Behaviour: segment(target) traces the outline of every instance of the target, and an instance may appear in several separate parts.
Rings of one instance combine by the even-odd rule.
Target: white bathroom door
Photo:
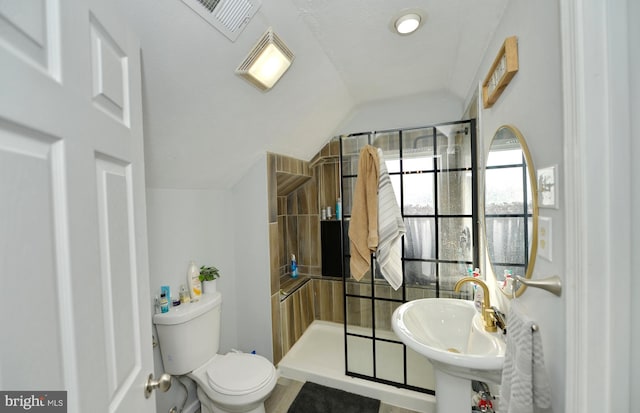
[[[66,391],[67,412],[155,412],[155,397],[145,398],[143,385],[153,369],[144,180],[140,58],[139,43],[116,13],[110,0],[0,0],[0,290],[2,294],[0,309],[0,391],[31,391],[46,398],[49,391]]]

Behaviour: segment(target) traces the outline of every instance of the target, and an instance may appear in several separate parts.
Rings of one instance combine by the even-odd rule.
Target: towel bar
[[[515,279],[519,282],[529,287],[540,288],[550,292],[559,297],[561,296],[562,290],[562,286],[561,282],[560,277],[556,275],[540,280],[531,280],[515,274]]]

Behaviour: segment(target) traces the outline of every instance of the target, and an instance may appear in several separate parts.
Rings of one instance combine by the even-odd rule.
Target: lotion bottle
[[[197,302],[200,298],[202,293],[202,289],[201,282],[199,278],[199,270],[197,266],[194,261],[191,261],[188,268],[187,275],[187,280],[189,288],[190,300],[192,302]]]

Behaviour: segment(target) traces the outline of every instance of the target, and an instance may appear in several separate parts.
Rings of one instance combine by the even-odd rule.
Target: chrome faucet
[[[483,319],[484,325],[485,330],[489,332],[497,332],[496,318],[494,310],[491,306],[490,299],[489,290],[486,284],[481,280],[477,278],[471,277],[464,277],[457,282],[454,287],[454,292],[459,292],[462,285],[466,283],[472,283],[476,284],[482,288],[483,292],[483,301],[481,314]]]

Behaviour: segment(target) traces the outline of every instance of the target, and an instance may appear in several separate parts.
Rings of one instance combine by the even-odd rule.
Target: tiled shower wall
[[[268,174],[270,261],[272,325],[273,355],[276,364],[302,334],[314,319],[341,321],[343,312],[341,308],[333,305],[333,295],[322,298],[334,290],[333,285],[323,286],[331,281],[317,279],[307,282],[310,277],[321,276],[320,217],[319,206],[329,202],[334,204],[339,191],[337,169],[337,160],[339,147],[337,143],[329,144],[315,156],[311,163],[277,154],[268,154],[267,159]],[[300,277],[298,283],[291,283],[290,274],[290,259],[292,254],[296,255]],[[286,288],[288,294],[285,299],[280,290]],[[326,161],[333,156],[336,160],[332,163]],[[342,305],[342,294],[336,292]],[[334,313],[339,315],[338,319],[334,318]],[[334,147],[334,155],[330,153]]]
[[[304,285],[280,302],[281,347],[283,356],[302,335],[308,326],[315,320],[321,320],[342,323],[344,314],[343,298],[343,285],[341,279],[323,279],[314,277],[309,279]]]
[[[289,275],[291,271],[290,266],[290,260],[293,253],[296,257],[299,273],[309,275],[320,275],[321,271],[319,210],[317,200],[317,180],[315,175],[312,179],[287,196],[278,196],[278,219],[279,259],[280,276]]]
[[[272,331],[274,364],[278,362],[295,343],[314,319],[344,323],[344,295],[342,278],[321,277],[320,208],[332,205],[332,212],[340,192],[339,140],[332,140],[309,162],[274,154],[268,154],[269,235],[270,239]],[[352,300],[347,302],[349,324],[353,326],[371,327],[371,300]],[[393,303],[388,303],[388,308],[376,308],[376,328],[391,330],[390,315],[395,308]],[[407,286],[406,291],[408,300],[435,296],[434,290]],[[370,289],[370,281],[355,282],[347,280],[349,294],[368,295],[363,289]],[[290,254],[296,254],[301,280],[293,284],[290,275]],[[375,286],[377,297],[394,297],[401,292],[392,290],[388,283]],[[297,176],[312,177],[296,187]],[[280,294],[281,289],[287,290],[286,298]],[[279,181],[278,174],[286,178]],[[283,181],[286,188],[282,191]]]
[[[340,141],[336,139],[327,144],[323,148],[311,161],[311,165],[316,173],[318,184],[318,204],[321,208],[332,207],[332,212],[335,217],[335,207],[337,198],[340,196],[340,172],[339,167],[340,145]]]

